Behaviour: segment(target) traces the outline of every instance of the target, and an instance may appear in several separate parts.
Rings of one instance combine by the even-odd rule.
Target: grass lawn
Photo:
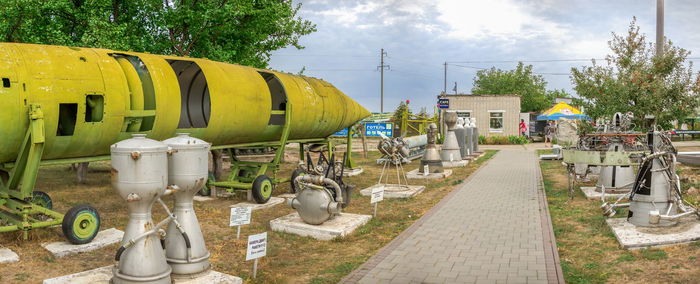
[[[602,203],[598,200],[587,200],[581,191],[577,189],[575,198],[570,201],[567,192],[567,181],[566,170],[560,161],[540,161],[545,188],[565,281],[570,283],[700,283],[700,263],[697,259],[700,255],[700,242],[657,249],[648,249],[629,251],[620,248],[599,207]],[[686,174],[690,174],[690,170],[681,170],[681,178]],[[626,212],[619,212],[615,217],[626,216]],[[545,153],[549,150],[541,150],[540,155]]]
[[[485,156],[463,168],[455,168],[451,177],[438,181],[408,180],[412,184],[426,186],[426,191],[411,199],[386,199],[379,204],[378,216],[349,236],[331,241],[321,241],[289,234],[272,232],[269,228],[269,220],[294,212],[284,204],[268,209],[254,211],[251,225],[242,226],[240,240],[235,239],[236,229],[228,227],[229,205],[245,200],[245,192],[229,197],[206,202],[197,202],[195,206],[208,248],[212,254],[211,261],[215,270],[242,277],[246,283],[335,283],[359,266],[424,214],[486,161],[492,157],[496,151],[487,151]],[[64,240],[58,228],[33,230],[28,241],[21,241],[21,234],[15,232],[0,234],[0,246],[10,248],[20,255],[21,260],[18,264],[0,264],[0,283],[37,283],[44,279],[78,272],[113,264],[117,244],[96,251],[57,259],[41,247],[40,243]],[[110,185],[110,162],[91,163],[86,184],[76,185],[74,173],[67,170],[67,165],[41,167],[36,189],[50,193],[56,210],[62,213],[78,203],[91,203],[102,216],[102,230],[113,227],[123,230],[128,218],[125,202],[118,198]],[[358,176],[346,178],[346,182],[358,185],[352,194],[352,202],[345,212],[371,215],[372,209],[368,197],[360,196],[359,190],[376,183],[381,169],[375,162],[379,152],[370,152],[369,159],[363,159],[360,154],[354,153],[356,160],[366,171]],[[249,279],[252,272],[252,261],[246,263],[245,256],[247,235],[268,231],[268,256],[260,260],[257,280]],[[296,163],[290,162],[283,165],[280,175],[290,175]],[[157,222],[165,217],[163,210],[154,205],[154,218]],[[274,190],[275,195],[289,192],[289,184],[281,184]],[[418,168],[419,160],[404,166],[407,171]],[[169,196],[165,203],[173,204]]]

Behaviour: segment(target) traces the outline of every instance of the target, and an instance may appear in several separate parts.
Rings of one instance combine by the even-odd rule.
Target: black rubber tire
[[[297,169],[292,173],[291,178],[291,182],[290,180],[291,186],[290,185],[291,191],[291,193],[296,193],[297,191],[296,185],[294,181],[298,176],[307,174],[306,173],[306,171],[302,169]]]
[[[91,242],[95,237],[99,231],[101,223],[100,217],[98,211],[91,206],[87,204],[80,204],[68,210],[64,217],[62,224],[62,230],[64,235],[69,242],[73,244],[85,244]],[[93,230],[88,235],[83,237],[77,236],[73,229],[73,225],[76,219],[83,214],[89,214],[94,216],[96,223]]]
[[[260,175],[253,181],[252,188],[252,195],[254,200],[259,204],[263,204],[267,202],[271,198],[272,194],[272,180],[268,176],[264,175]],[[265,194],[264,191],[266,191],[269,190],[269,194]]]
[[[53,209],[52,200],[48,194],[42,191],[33,191],[32,194],[32,198],[31,203],[42,206],[43,207],[47,209],[52,210]]]

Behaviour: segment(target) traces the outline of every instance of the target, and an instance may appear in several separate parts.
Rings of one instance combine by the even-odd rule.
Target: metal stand
[[[0,206],[5,207],[0,210],[0,221],[11,225],[0,226],[0,232],[22,231],[23,240],[28,240],[29,229],[42,228],[63,224],[64,235],[73,243],[83,243],[90,242],[94,237],[99,229],[99,216],[85,219],[86,223],[80,222],[73,224],[74,218],[79,217],[81,212],[89,207],[85,205],[76,206],[69,211],[74,213],[69,220],[64,221],[64,215],[52,210],[52,202],[48,194],[34,190],[39,167],[41,163],[45,140],[44,117],[40,105],[29,105],[29,126],[24,139],[17,158],[15,162],[0,165]],[[75,231],[79,229],[84,231],[79,234]],[[73,227],[77,225],[82,228]]]

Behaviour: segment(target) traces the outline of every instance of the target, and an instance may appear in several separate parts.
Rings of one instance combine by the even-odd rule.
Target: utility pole
[[[387,54],[382,47],[381,51],[380,58],[380,66],[376,67],[381,70],[380,71],[381,75],[380,84],[380,112],[384,114],[384,107],[383,109],[384,101],[384,70],[386,69],[390,69],[390,66],[384,64],[384,57],[388,55]]]
[[[443,93],[446,94],[447,78],[447,63],[445,60],[444,65],[444,86]]]
[[[656,35],[656,55],[660,57],[663,53],[664,43],[664,0],[657,0],[657,12]]]

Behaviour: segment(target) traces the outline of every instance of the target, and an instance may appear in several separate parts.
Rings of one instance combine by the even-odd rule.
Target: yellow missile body
[[[46,138],[43,154],[44,160],[108,155],[110,145],[135,133],[146,133],[150,138],[161,140],[174,136],[178,132],[187,132],[217,146],[279,140],[286,117],[291,112],[289,139],[309,139],[326,137],[370,115],[368,111],[329,83],[319,79],[201,59],[116,51],[103,49],[8,43],[0,43],[0,162],[11,162],[16,159],[29,125],[29,105],[39,105],[43,111]]]

